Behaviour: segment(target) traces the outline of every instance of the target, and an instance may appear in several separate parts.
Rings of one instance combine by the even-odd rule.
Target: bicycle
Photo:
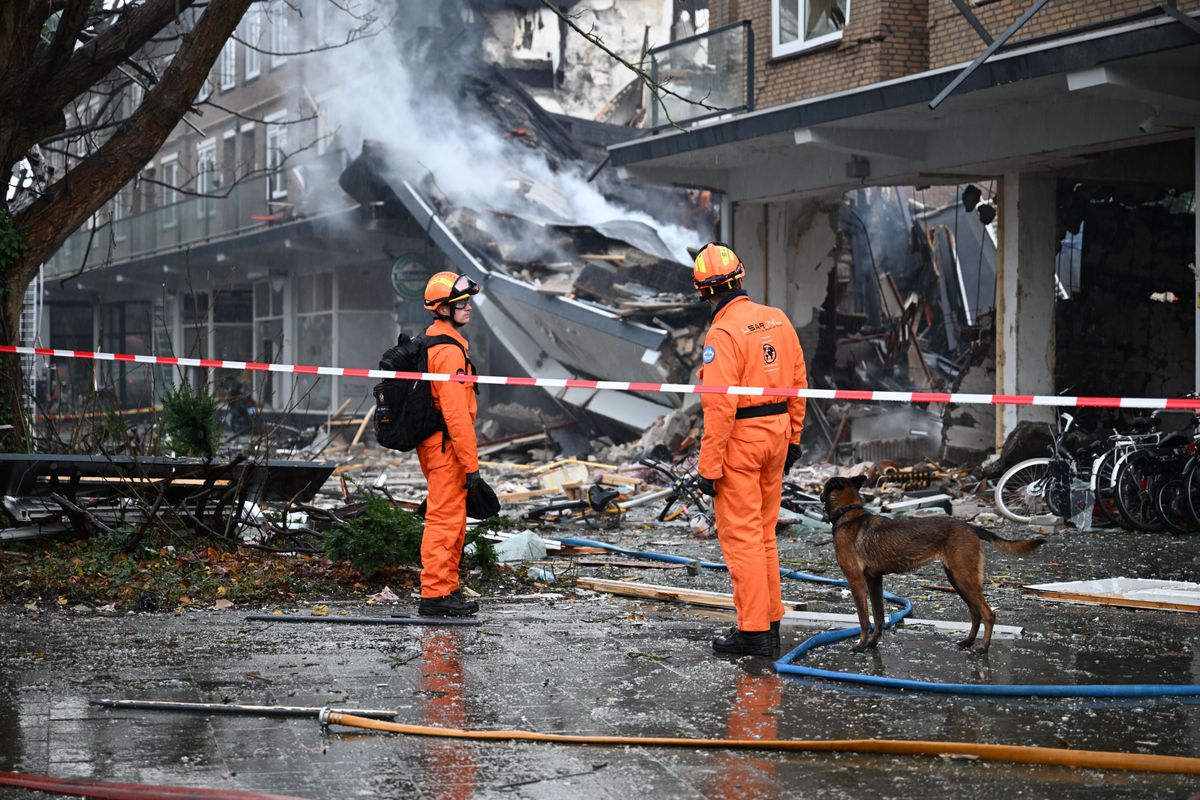
[[[522,515],[525,520],[541,523],[558,523],[583,520],[589,527],[613,530],[618,527],[626,511],[617,501],[621,491],[596,484],[588,487],[586,498],[575,500],[561,500],[527,509]]]
[[[1074,421],[1074,416],[1064,412],[1059,419],[1065,421],[1051,447],[1051,456],[1026,459],[1011,467],[1001,477],[994,488],[994,502],[1001,514],[1010,520],[1021,523],[1030,523],[1033,517],[1048,512],[1056,516],[1073,518],[1087,508],[1087,500],[1080,501],[1078,509],[1073,502],[1076,496],[1091,497],[1093,507],[1095,495],[1089,488],[1091,483],[1082,481],[1079,465],[1080,456],[1088,455],[1088,447],[1074,455],[1065,446],[1065,441]]]
[[[661,474],[668,480],[668,488],[665,492],[666,503],[657,516],[658,521],[671,521],[689,513],[689,522],[693,533],[702,539],[716,532],[715,515],[708,497],[698,490],[697,483],[700,476],[693,465],[679,472],[673,463],[647,456],[638,460],[640,464]]]

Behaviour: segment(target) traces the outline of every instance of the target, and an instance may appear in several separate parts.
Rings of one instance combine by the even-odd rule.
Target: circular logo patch
[[[711,346],[705,346],[702,353],[702,358],[704,363],[711,363],[715,358],[715,349]]]
[[[777,353],[774,347],[770,344],[763,344],[763,356],[765,364],[771,364],[775,362],[777,357]]]

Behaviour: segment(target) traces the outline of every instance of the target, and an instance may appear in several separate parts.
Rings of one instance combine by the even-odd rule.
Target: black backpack
[[[435,406],[430,382],[416,379],[385,379],[372,388],[377,403],[374,416],[374,430],[377,441],[384,447],[401,451],[411,451],[422,441],[439,431],[447,432],[441,412]],[[448,335],[427,336],[420,334],[411,338],[401,332],[395,346],[385,351],[378,364],[381,370],[412,372],[428,372],[428,349],[436,345],[453,344],[463,351],[467,374],[475,374],[473,366],[460,342]]]

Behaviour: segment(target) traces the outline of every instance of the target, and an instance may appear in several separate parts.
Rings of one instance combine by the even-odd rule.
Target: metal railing
[[[650,126],[656,128],[674,124],[681,124],[731,112],[753,110],[754,46],[753,31],[749,20],[743,20],[673,42],[648,51],[651,78],[655,85],[664,87],[674,94],[663,92],[651,100]]]
[[[86,226],[70,236],[46,264],[47,277],[79,272],[85,256],[90,267],[146,256],[163,250],[197,243],[258,228],[278,220],[301,216],[312,210],[305,207],[305,187],[320,194],[336,184],[337,178],[347,161],[345,151],[338,149],[298,165],[289,164],[284,174],[289,195],[272,202],[268,197],[270,175],[264,174],[242,180],[225,192],[219,189],[212,195],[187,197],[180,201],[100,224],[93,229]],[[301,183],[289,177],[292,166],[302,167],[304,177]]]

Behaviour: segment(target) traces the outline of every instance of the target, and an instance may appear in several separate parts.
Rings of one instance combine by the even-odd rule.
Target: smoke
[[[417,26],[424,37],[419,45],[391,31],[340,49],[332,60],[334,93],[329,96],[328,108],[341,129],[339,137],[350,150],[365,138],[386,144],[392,166],[414,185],[422,187],[451,207],[479,212],[480,221],[495,238],[518,236],[522,226],[488,223],[489,211],[512,216],[537,225],[578,225],[600,229],[617,222],[628,223],[616,229],[635,234],[621,239],[659,257],[690,265],[687,248],[696,246],[704,235],[673,224],[664,224],[645,212],[624,207],[609,200],[587,178],[583,170],[592,166],[571,162],[553,164],[544,151],[520,142],[520,137],[506,138],[497,121],[485,115],[473,101],[460,99],[460,80],[471,65],[459,59],[468,47],[439,47],[435,28]],[[508,245],[529,252],[530,242],[509,240]],[[404,35],[415,29],[406,25]],[[395,24],[404,25],[403,15]]]

